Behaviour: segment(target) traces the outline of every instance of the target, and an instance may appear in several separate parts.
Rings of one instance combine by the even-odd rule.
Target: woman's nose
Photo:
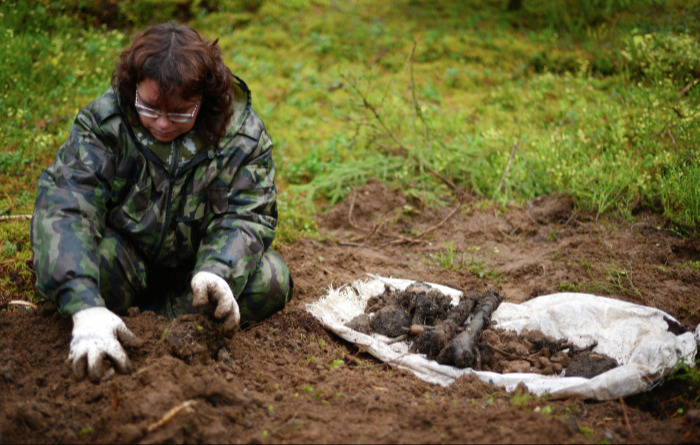
[[[163,115],[159,115],[156,119],[156,123],[159,128],[163,129],[167,128],[170,124],[171,122],[167,116]]]

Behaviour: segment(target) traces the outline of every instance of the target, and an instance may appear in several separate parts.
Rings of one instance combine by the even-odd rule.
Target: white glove
[[[193,307],[207,306],[208,302],[217,303],[216,309],[214,314],[216,318],[225,319],[223,327],[225,333],[230,333],[238,329],[240,321],[240,314],[239,307],[227,282],[222,278],[212,273],[204,271],[200,271],[195,274],[191,281],[191,286],[193,293]]]
[[[68,361],[78,379],[82,379],[85,374],[86,367],[91,380],[98,381],[102,374],[102,361],[105,355],[109,356],[121,372],[126,372],[130,364],[129,360],[120,342],[128,346],[139,346],[142,342],[126,326],[120,317],[104,307],[91,307],[79,311],[72,315],[73,324],[72,337]]]

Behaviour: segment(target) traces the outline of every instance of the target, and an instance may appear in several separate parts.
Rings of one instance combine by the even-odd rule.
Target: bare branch
[[[1,215],[0,217],[0,221],[21,220],[26,220],[31,219],[32,215],[30,214],[20,214],[18,215]]]

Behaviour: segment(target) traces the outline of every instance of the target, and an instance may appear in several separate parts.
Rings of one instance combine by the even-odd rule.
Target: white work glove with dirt
[[[127,346],[139,346],[142,342],[126,326],[121,318],[105,307],[91,307],[79,311],[72,315],[73,325],[72,336],[68,361],[78,379],[82,379],[85,374],[86,368],[91,381],[98,381],[102,375],[102,361],[107,356],[112,360],[120,372],[126,372],[130,364],[128,357],[120,341]]]
[[[229,334],[239,329],[240,317],[239,307],[227,282],[222,278],[212,273],[204,271],[200,271],[195,274],[190,282],[193,294],[193,306],[198,307],[205,306],[210,303],[217,305],[213,316],[219,319],[224,319],[223,329],[225,333]]]

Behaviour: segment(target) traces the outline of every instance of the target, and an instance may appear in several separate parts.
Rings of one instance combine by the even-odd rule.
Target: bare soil
[[[542,295],[570,289],[608,296],[662,309],[680,321],[682,328],[694,328],[700,321],[700,270],[700,239],[678,237],[658,216],[640,209],[633,222],[604,219],[576,209],[567,197],[541,197],[523,206],[501,210],[479,206],[469,195],[440,211],[429,211],[376,181],[356,189],[348,199],[320,217],[320,239],[303,239],[279,249],[293,273],[297,292],[285,310],[227,339],[219,334],[218,324],[200,315],[181,317],[171,323],[151,312],[132,311],[123,320],[145,343],[128,351],[133,365],[129,374],[109,373],[98,383],[75,380],[64,361],[68,354],[72,322],[59,316],[50,304],[41,304],[38,309],[0,312],[0,443],[156,443],[167,442],[208,443],[350,442],[609,443],[691,443],[700,441],[700,414],[692,402],[700,396],[700,386],[670,379],[646,393],[620,400],[601,402],[537,398],[519,390],[514,394],[465,376],[447,388],[423,382],[409,372],[389,367],[327,331],[305,309],[305,305],[323,296],[331,285],[337,287],[366,277],[370,273],[442,284],[458,289],[495,290],[507,301],[517,303]],[[451,241],[457,257],[450,267],[444,256]]]

